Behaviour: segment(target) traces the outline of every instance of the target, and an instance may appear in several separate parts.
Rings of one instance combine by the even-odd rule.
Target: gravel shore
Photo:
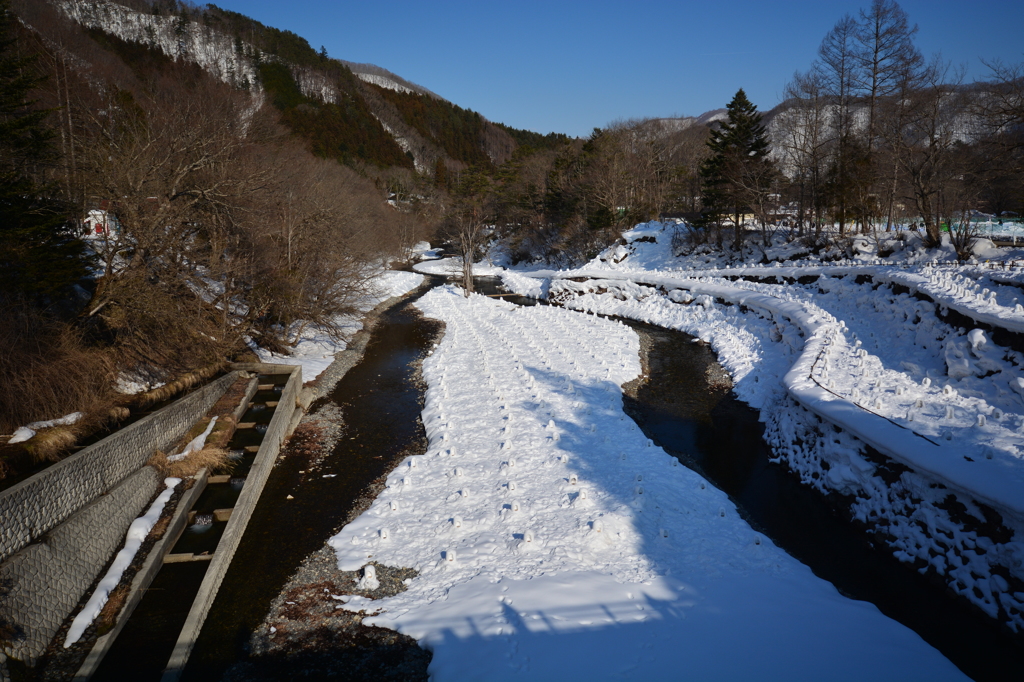
[[[394,568],[374,564],[379,587],[368,591],[357,586],[363,572],[339,571],[333,550],[326,545],[306,557],[270,606],[267,616],[249,638],[247,658],[232,666],[225,675],[225,681],[335,678],[349,680],[426,680],[431,654],[420,648],[415,640],[392,630],[364,625],[362,619],[370,613],[339,609],[342,595],[357,595],[377,600],[400,593],[417,573],[412,569]],[[387,299],[364,317],[364,326],[314,383],[306,387],[311,406],[282,452],[282,458],[304,457],[307,470],[316,470],[346,432],[342,410],[327,398],[347,372],[361,360],[373,331],[385,310],[420,291],[419,287],[404,296]],[[384,478],[370,483],[359,496],[343,526],[366,510],[383,488]]]

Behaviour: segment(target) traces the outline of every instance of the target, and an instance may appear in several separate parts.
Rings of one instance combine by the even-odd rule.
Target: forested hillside
[[[843,250],[850,234],[922,225],[932,244],[947,230],[965,258],[971,242],[969,211],[1022,211],[1022,68],[993,63],[988,83],[963,84],[941,59],[923,60],[906,16],[893,2],[877,2],[855,18],[845,17],[824,39],[816,62],[789,85],[784,102],[766,115],[763,145],[753,157],[736,144],[736,112],[757,124],[757,103],[746,102],[697,117],[613,121],[584,139],[525,131],[490,121],[378,67],[343,62],[291,32],[275,29],[236,12],[174,0],[6,0],[1,44],[4,184],[0,298],[15,314],[7,327],[3,415],[10,425],[49,416],[54,407],[15,399],[22,388],[91,364],[81,382],[97,404],[109,404],[114,377],[136,372],[162,379],[243,353],[248,342],[285,349],[304,325],[333,329],[338,315],[352,310],[373,270],[421,237],[443,242],[474,259],[496,244],[512,262],[581,263],[619,239],[622,227],[666,214],[687,217],[677,249],[711,248],[740,253],[753,242],[737,220],[758,228],[765,242],[783,226],[809,250]],[[87,398],[54,393],[66,412]]]
[[[8,434],[18,425],[80,410],[88,416],[77,428],[86,431],[104,425],[122,401],[112,389],[120,378],[157,383],[243,355],[249,341],[284,350],[304,327],[318,326],[329,334],[365,295],[367,279],[428,229],[416,214],[387,205],[387,190],[365,168],[411,165],[409,159],[374,121],[360,97],[340,97],[332,103],[299,92],[292,73],[279,62],[259,59],[251,82],[226,82],[200,63],[166,54],[156,43],[132,41],[97,26],[83,26],[51,4],[19,1],[12,10],[3,0],[0,81],[3,192],[0,198],[0,298],[8,317],[0,332],[6,351],[0,363],[0,430]],[[328,65],[337,82],[359,87],[346,67]],[[375,164],[360,162],[373,151]]]

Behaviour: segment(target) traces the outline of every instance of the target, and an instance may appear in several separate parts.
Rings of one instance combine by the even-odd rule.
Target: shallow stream
[[[413,305],[416,294],[382,313],[361,361],[346,374],[326,400],[341,408],[345,425],[338,444],[321,463],[313,465],[303,457],[285,457],[276,465],[267,482],[191,656],[183,678],[187,682],[198,680],[219,680],[230,665],[246,657],[249,637],[266,615],[270,604],[305,557],[321,548],[346,520],[367,488],[410,454],[421,453],[427,447],[420,418],[422,387],[416,380],[415,361],[423,357],[440,333],[440,325],[421,316]]]
[[[650,341],[648,359],[651,379],[624,401],[627,412],[651,439],[730,495],[748,522],[849,597],[873,602],[881,611],[913,629],[975,679],[1006,679],[1007,671],[1024,669],[1024,657],[1017,643],[993,623],[881,549],[872,548],[865,534],[835,510],[827,498],[804,486],[781,465],[771,464],[756,412],[734,398],[728,389],[709,381],[717,367],[714,354],[687,335],[623,319]],[[313,470],[303,458],[285,458],[273,471],[208,618],[187,669],[184,680],[218,680],[232,663],[245,658],[248,636],[261,624],[269,605],[304,558],[321,547],[355,509],[361,495],[406,456],[426,448],[420,417],[422,390],[413,366],[436,340],[440,325],[422,318],[413,307],[415,295],[382,314],[362,360],[343,378],[329,398],[344,414],[344,432],[335,450]],[[501,295],[497,280],[482,278],[476,283],[481,294]],[[535,305],[536,301],[515,296],[501,296],[520,305]]]
[[[1005,680],[1009,671],[1024,670],[1024,647],[993,620],[893,556],[888,550],[871,546],[867,534],[844,516],[828,498],[803,484],[783,466],[770,461],[757,411],[747,406],[714,379],[723,373],[711,348],[694,342],[693,336],[620,317],[623,322],[650,340],[647,362],[650,379],[639,387],[635,396],[624,395],[624,409],[650,439],[728,494],[748,522],[851,599],[872,602],[885,614],[912,629],[966,673],[977,680]],[[498,278],[478,278],[477,291],[494,297],[503,293]],[[537,305],[535,299],[503,294],[502,299],[521,305]]]

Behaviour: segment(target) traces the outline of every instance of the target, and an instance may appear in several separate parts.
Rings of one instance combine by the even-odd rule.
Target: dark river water
[[[346,374],[327,399],[339,406],[344,414],[345,431],[339,443],[313,475],[299,473],[308,468],[308,460],[285,458],[273,470],[222,585],[182,678],[187,681],[219,679],[229,665],[245,657],[246,642],[267,613],[270,604],[305,557],[320,548],[339,528],[368,484],[391,470],[407,455],[420,453],[427,447],[420,419],[422,391],[412,364],[430,349],[442,326],[421,317],[412,304],[417,295],[384,312],[370,339],[363,360]]]
[[[714,354],[687,335],[627,320],[622,320],[650,339],[650,380],[624,401],[626,410],[648,437],[731,496],[748,522],[849,597],[874,603],[881,611],[916,631],[969,675],[980,680],[1018,679],[1024,667],[1023,647],[995,623],[870,543],[824,496],[804,486],[781,465],[770,463],[757,413],[734,398],[729,390],[708,385],[708,367],[716,362]],[[246,656],[245,643],[300,562],[335,533],[367,486],[407,456],[426,448],[420,416],[423,396],[413,366],[436,340],[441,325],[422,318],[412,306],[415,296],[384,313],[371,338],[364,359],[347,374],[328,398],[344,411],[345,435],[314,477],[302,474],[308,462],[286,458],[275,467],[210,613],[184,676],[185,681],[219,679],[228,666]],[[501,294],[496,280],[481,277],[476,284],[481,294]],[[533,300],[507,295],[514,304],[533,305]]]
[[[997,623],[935,582],[894,558],[889,552],[872,546],[863,530],[857,527],[823,495],[799,482],[783,465],[771,463],[757,411],[736,399],[731,391],[708,384],[708,367],[718,362],[713,352],[686,334],[627,319],[621,321],[650,338],[649,380],[637,390],[636,398],[624,394],[624,409],[653,441],[728,494],[748,522],[848,597],[874,603],[884,614],[908,626],[970,676],[978,680],[1020,679],[1024,674],[1024,640],[1013,638]],[[481,278],[476,287],[481,293],[495,295],[503,292],[495,278]],[[520,305],[536,305],[536,301],[520,296],[501,296]]]

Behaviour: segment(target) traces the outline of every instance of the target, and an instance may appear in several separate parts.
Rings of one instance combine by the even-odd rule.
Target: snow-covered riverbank
[[[313,381],[332,364],[336,353],[345,350],[347,343],[343,340],[332,336],[317,328],[307,327],[303,331],[294,348],[289,355],[283,355],[260,348],[253,348],[262,362],[280,364],[301,364],[303,381]],[[424,279],[422,274],[400,271],[385,271],[372,281],[372,291],[363,301],[359,307],[361,315],[388,299],[401,296],[420,285]],[[343,335],[350,338],[363,327],[360,315],[340,320],[336,325],[343,331]]]
[[[761,411],[767,439],[777,457],[809,485],[853,499],[849,512],[889,544],[899,559],[942,576],[951,589],[1018,631],[1024,624],[1024,506],[1024,353],[994,343],[993,337],[1013,335],[1021,325],[1020,267],[957,265],[898,268],[875,262],[697,269],[693,258],[672,259],[667,243],[672,232],[655,224],[625,233],[627,246],[614,246],[587,266],[571,271],[505,272],[505,286],[524,295],[554,299],[569,308],[628,317],[693,334],[709,342],[734,378],[736,395]],[[957,311],[959,323],[947,322],[947,311]]]
[[[524,308],[442,287],[429,293],[417,304],[426,314],[446,322],[445,339],[423,365],[428,388],[424,420],[430,444],[428,452],[401,464],[371,508],[332,539],[342,569],[353,570],[371,562],[412,567],[420,573],[402,594],[378,602],[349,598],[344,608],[381,612],[367,621],[409,633],[435,652],[431,672],[435,679],[783,678],[788,679],[959,679],[961,673],[911,631],[881,615],[873,605],[847,600],[744,523],[726,496],[649,442],[622,411],[621,385],[639,374],[637,335],[620,324],[554,307]]]

